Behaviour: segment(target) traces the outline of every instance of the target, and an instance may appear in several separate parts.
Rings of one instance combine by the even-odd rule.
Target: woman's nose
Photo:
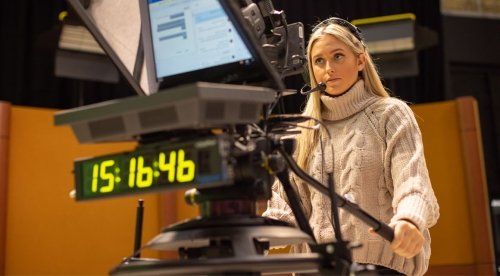
[[[331,74],[335,72],[335,70],[332,62],[327,62],[326,69],[328,74]]]

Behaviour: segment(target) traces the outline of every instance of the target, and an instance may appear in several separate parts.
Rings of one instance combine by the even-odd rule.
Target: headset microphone
[[[326,84],[322,82],[319,82],[317,86],[311,89],[307,90],[304,89],[311,88],[307,85],[303,86],[300,91],[301,94],[303,95],[307,95],[309,94],[317,91],[324,92],[326,88]]]

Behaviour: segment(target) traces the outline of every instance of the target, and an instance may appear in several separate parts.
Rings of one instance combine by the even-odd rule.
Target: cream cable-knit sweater
[[[327,175],[334,167],[334,176],[336,192],[354,202],[377,219],[386,223],[401,219],[411,220],[421,230],[425,238],[423,251],[413,258],[407,259],[394,253],[390,248],[390,243],[378,236],[369,234],[367,225],[340,208],[340,220],[343,240],[362,242],[362,247],[353,250],[353,261],[384,266],[408,275],[422,275],[427,269],[431,252],[430,247],[431,240],[428,229],[435,224],[439,216],[439,208],[430,181],[425,161],[421,133],[411,110],[403,101],[393,98],[382,98],[366,91],[361,79],[346,93],[338,97],[321,96],[322,106],[322,117],[331,134],[331,141],[326,137],[322,137],[323,151],[318,143],[311,155],[309,174],[326,185]],[[331,223],[330,200],[324,195],[311,188],[296,177],[291,177],[298,190],[304,210],[318,242],[323,243],[335,240]],[[273,194],[263,215],[297,225],[293,214],[287,203],[286,196],[280,184],[276,182],[273,186]],[[292,248],[293,252],[310,252],[307,245],[297,245]],[[332,144],[334,153],[330,152]]]

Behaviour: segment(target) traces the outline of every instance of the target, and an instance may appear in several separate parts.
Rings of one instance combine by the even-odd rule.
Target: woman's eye
[[[343,60],[344,56],[343,54],[335,54],[334,56],[334,60],[336,61],[340,61]]]
[[[324,59],[322,58],[318,58],[314,60],[314,64],[319,65],[324,64]]]

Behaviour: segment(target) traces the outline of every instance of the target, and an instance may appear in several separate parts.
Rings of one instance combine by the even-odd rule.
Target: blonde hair
[[[364,68],[361,72],[361,77],[364,81],[365,89],[373,94],[385,97],[390,97],[382,83],[376,67],[366,48],[366,45],[361,41],[345,27],[335,23],[335,20],[326,20],[319,24],[320,26],[315,28],[309,40],[307,48],[307,54],[310,86],[315,88],[318,84],[313,71],[311,59],[311,51],[316,42],[327,35],[333,36],[341,41],[351,49],[355,56],[364,54],[366,62]],[[304,128],[301,129],[301,133],[297,137],[297,145],[295,153],[295,157],[298,164],[301,168],[307,170],[313,148],[319,138],[319,132],[311,128],[316,124],[312,119],[303,124]],[[308,99],[302,115],[313,118],[317,120],[321,120],[321,93],[312,93],[308,95]]]

